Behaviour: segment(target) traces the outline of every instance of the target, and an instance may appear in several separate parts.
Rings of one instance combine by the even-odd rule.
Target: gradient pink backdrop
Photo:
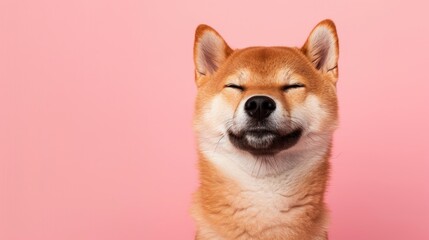
[[[191,123],[195,93],[192,56],[193,32],[199,23],[207,23],[217,29],[234,48],[256,45],[278,45],[301,46],[314,25],[324,18],[331,18],[336,22],[340,40],[340,78],[338,88],[341,111],[341,124],[335,138],[332,176],[327,200],[332,211],[331,239],[370,240],[429,239],[429,126],[429,59],[428,4],[424,1],[214,1],[186,1],[80,0],[66,1],[44,0],[0,0],[0,240],[21,240],[182,239],[193,239],[194,225],[188,214],[191,193],[197,188],[196,157]]]

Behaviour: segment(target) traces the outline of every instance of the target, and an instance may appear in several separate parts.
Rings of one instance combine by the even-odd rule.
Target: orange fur
[[[327,53],[330,59],[323,59],[313,48],[319,47],[312,43],[311,36],[301,49],[284,47],[256,47],[237,50],[232,50],[215,30],[205,25],[199,26],[196,32],[194,54],[196,65],[196,81],[198,91],[194,121],[199,145],[199,154],[200,186],[194,197],[192,212],[197,224],[197,240],[214,239],[259,239],[317,240],[327,239],[327,212],[324,200],[324,195],[329,174],[329,161],[331,145],[330,138],[336,126],[338,116],[337,101],[335,87],[338,75],[336,62],[338,58],[338,43],[335,26],[329,19],[318,24],[315,29],[321,26],[329,30],[332,34],[321,40],[334,44],[335,49]],[[262,94],[270,96],[277,100],[288,114],[302,107],[310,96],[316,96],[317,102],[316,107],[320,107],[325,114],[321,114],[315,136],[321,135],[328,142],[323,145],[327,149],[313,156],[310,150],[293,150],[311,156],[311,164],[301,160],[290,165],[285,171],[272,173],[262,176],[249,174],[232,165],[235,157],[227,158],[226,162],[231,162],[231,171],[220,165],[218,160],[213,157],[222,155],[212,155],[204,147],[210,136],[216,136],[214,128],[219,125],[216,117],[223,117],[221,112],[217,113],[210,105],[217,99],[222,99],[224,111],[235,112],[243,100],[256,94]],[[281,89],[291,78],[305,85],[305,89],[287,92]],[[238,81],[245,87],[245,91],[240,92],[223,87],[230,81]],[[237,151],[237,161],[242,161],[243,156],[251,156],[239,150],[228,150],[228,153]],[[224,138],[223,134],[218,143],[213,145],[214,150],[225,147],[217,144]],[[287,69],[287,74],[283,77],[279,77],[279,72],[283,69]],[[206,45],[200,46],[202,41],[210,41]],[[200,60],[201,56],[212,58]],[[212,135],[205,132],[214,131]],[[336,66],[326,66],[332,63]]]

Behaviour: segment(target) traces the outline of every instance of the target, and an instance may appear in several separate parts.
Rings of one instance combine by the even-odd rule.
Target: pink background
[[[196,156],[191,123],[195,93],[192,56],[194,30],[199,23],[207,23],[219,31],[233,48],[255,45],[278,45],[301,46],[314,25],[324,18],[331,18],[336,22],[340,40],[340,78],[338,88],[341,111],[341,127],[336,133],[332,176],[327,200],[332,211],[331,239],[366,240],[429,239],[429,106],[429,57],[428,7],[426,1],[331,1],[196,1],[80,0],[66,1],[44,0],[0,0],[0,239],[5,240],[173,239],[193,239],[194,225],[188,214],[191,193],[197,188]]]

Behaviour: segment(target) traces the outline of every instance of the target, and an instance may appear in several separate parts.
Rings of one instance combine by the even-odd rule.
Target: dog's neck
[[[284,161],[295,160],[294,164],[288,163],[290,168],[278,174],[266,174],[270,171],[265,171],[263,175],[254,175],[250,170],[236,164],[236,160],[225,158],[228,154],[220,156],[221,150],[216,154],[208,155],[200,152],[199,166],[200,170],[201,186],[196,196],[199,200],[198,212],[203,211],[207,217],[206,221],[210,221],[214,228],[223,228],[222,224],[228,223],[228,228],[233,229],[237,228],[237,231],[245,231],[250,234],[261,235],[264,229],[270,229],[274,223],[291,227],[295,225],[297,237],[289,239],[307,239],[305,231],[298,233],[303,223],[313,225],[323,232],[326,221],[324,211],[324,194],[328,177],[329,167],[330,147],[323,151],[317,152],[312,151],[295,156],[295,159],[284,159]],[[285,234],[287,228],[277,235],[274,230],[268,239],[274,239]],[[220,229],[201,229],[201,231],[216,231],[225,232]],[[212,159],[216,157],[224,159]],[[241,228],[247,226],[245,230]]]

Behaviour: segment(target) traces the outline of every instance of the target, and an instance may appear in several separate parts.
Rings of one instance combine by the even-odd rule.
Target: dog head
[[[233,50],[215,30],[206,25],[200,25],[196,31],[194,49],[195,77],[198,90],[194,123],[201,152],[219,151],[259,158],[273,157],[284,154],[308,150],[314,147],[329,145],[331,136],[336,127],[338,115],[337,110],[336,85],[338,77],[338,40],[334,22],[325,19],[313,29],[302,48],[276,47],[255,47]]]

